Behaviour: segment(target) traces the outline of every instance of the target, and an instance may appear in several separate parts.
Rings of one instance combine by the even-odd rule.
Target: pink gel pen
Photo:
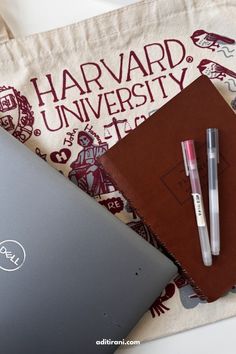
[[[181,142],[185,168],[186,175],[190,177],[190,180],[192,192],[194,206],[197,225],[198,227],[200,243],[203,262],[205,266],[212,266],[212,258],[208,231],[204,209],[203,201],[200,182],[197,164],[195,149],[193,140],[188,140]]]

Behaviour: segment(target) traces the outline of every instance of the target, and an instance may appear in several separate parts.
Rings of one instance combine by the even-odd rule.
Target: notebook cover
[[[115,182],[119,189],[129,201],[143,220],[151,229],[164,249],[171,255],[187,276],[199,295],[209,301],[213,301],[220,297],[236,283],[236,119],[235,115],[226,103],[223,98],[208,78],[201,76],[159,110],[145,122],[114,146],[101,157],[100,161]],[[195,139],[206,216],[208,220],[207,158],[206,153],[206,129],[210,127],[219,127],[220,141],[219,189],[221,240],[221,255],[213,258],[213,266],[207,267],[203,265],[201,255],[198,232],[196,224],[189,179],[185,174],[180,141],[188,139]]]

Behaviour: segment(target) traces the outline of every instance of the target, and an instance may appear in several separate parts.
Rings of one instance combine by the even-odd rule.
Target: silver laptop
[[[0,129],[0,216],[0,352],[4,354],[82,354],[111,353],[115,351],[116,346],[98,345],[95,343],[104,339],[117,340],[123,339],[135,325],[176,272],[176,268],[171,261],[83,192],[58,172],[7,133]]]

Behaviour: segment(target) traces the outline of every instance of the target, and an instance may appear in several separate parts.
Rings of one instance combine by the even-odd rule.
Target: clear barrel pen
[[[205,266],[212,266],[212,257],[209,239],[209,237],[204,208],[202,194],[199,176],[196,157],[194,142],[193,140],[187,140],[182,142],[181,143],[185,167],[186,175],[190,177],[191,186],[194,205],[196,219],[199,235],[202,259]]]
[[[207,145],[208,167],[208,176],[209,198],[210,225],[211,246],[211,250],[213,255],[220,255],[220,236],[219,213],[219,207],[218,184],[218,174],[219,152],[218,129],[214,128],[210,128],[206,130],[207,138]]]

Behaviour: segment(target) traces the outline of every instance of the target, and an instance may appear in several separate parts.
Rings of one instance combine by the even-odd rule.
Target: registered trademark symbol
[[[35,129],[34,132],[35,137],[36,136],[40,136],[41,134],[41,130],[39,129]]]
[[[193,62],[193,57],[191,56],[187,56],[186,59],[187,62],[189,63]]]

